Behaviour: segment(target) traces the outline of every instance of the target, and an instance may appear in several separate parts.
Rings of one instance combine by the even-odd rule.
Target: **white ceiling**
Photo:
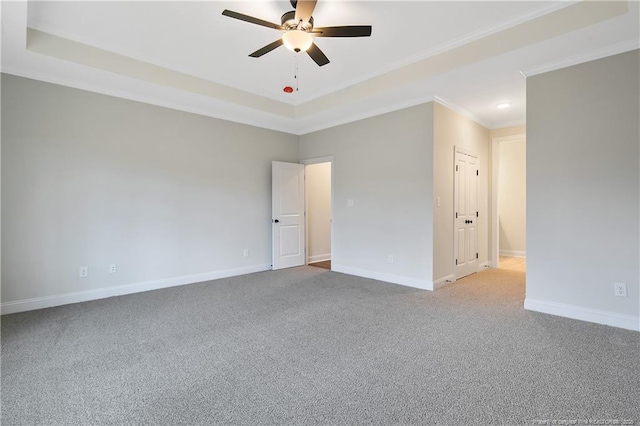
[[[255,1],[163,2],[96,2],[86,1],[48,2],[2,2],[2,71],[225,119],[301,134],[422,102],[437,99],[489,128],[496,128],[525,122],[525,76],[640,47],[638,2],[590,2],[370,1],[319,0],[314,14],[315,26],[372,24],[374,30],[370,38],[341,39],[319,38],[315,41],[332,62],[320,68],[305,54],[298,54],[300,92],[286,95],[282,90],[285,85],[295,86],[294,73],[297,55],[281,47],[258,59],[247,55],[281,36],[278,31],[221,16],[225,8],[279,23],[281,14],[292,9],[288,1]],[[511,109],[499,110],[494,107],[503,100],[512,103]]]

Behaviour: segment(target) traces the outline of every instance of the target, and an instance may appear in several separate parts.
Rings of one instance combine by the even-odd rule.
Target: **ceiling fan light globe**
[[[313,42],[313,39],[311,35],[305,31],[297,30],[293,29],[288,31],[283,34],[282,39],[284,44],[286,48],[294,52],[307,51],[311,46]]]

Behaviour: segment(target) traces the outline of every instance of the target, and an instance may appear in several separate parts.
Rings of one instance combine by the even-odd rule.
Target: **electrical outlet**
[[[249,256],[249,249],[244,249],[243,253],[243,257],[246,258],[250,257]]]
[[[394,262],[394,257],[393,255],[389,255],[388,258],[388,262],[389,264],[393,264]]]
[[[109,272],[110,274],[117,273],[117,264],[110,264],[109,267]]]
[[[79,268],[79,276],[80,278],[84,278],[88,277],[88,266],[82,266],[80,267]]]
[[[614,292],[615,296],[620,297],[627,297],[627,292],[626,283],[614,283]]]

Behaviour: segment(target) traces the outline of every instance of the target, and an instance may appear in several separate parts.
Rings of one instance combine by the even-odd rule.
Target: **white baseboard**
[[[8,314],[88,301],[111,297],[159,289],[202,282],[229,277],[270,270],[271,264],[264,264],[245,267],[190,275],[136,283],[69,293],[58,295],[40,297],[9,302],[0,304],[0,314]]]
[[[446,276],[433,281],[433,289],[436,290],[450,284],[454,282],[454,278],[453,274]]]
[[[326,253],[328,254],[324,254],[309,256],[307,262],[307,263],[311,263],[325,261],[331,260],[331,253]]]
[[[500,250],[499,253],[500,256],[507,256],[512,257],[525,258],[526,256],[526,252],[524,251],[518,251],[504,250]]]
[[[332,271],[338,272],[350,275],[373,279],[420,289],[433,291],[433,283],[429,280],[425,280],[409,277],[391,274],[368,270],[365,270],[342,265],[332,264]]]
[[[626,329],[636,331],[640,331],[640,317],[599,310],[537,299],[526,298],[524,304],[524,308],[528,310],[569,318]]]

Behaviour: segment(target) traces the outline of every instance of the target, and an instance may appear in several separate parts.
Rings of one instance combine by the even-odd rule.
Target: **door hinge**
[[[458,171],[458,165],[456,165],[456,171]]]
[[[477,210],[476,215],[476,217],[480,217],[477,215],[479,214]]]
[[[478,257],[478,253],[476,253],[476,259],[480,258]]]
[[[457,259],[455,259],[455,263],[457,266],[458,262]]]
[[[478,176],[479,176],[479,172],[477,169],[476,174]]]
[[[455,213],[455,217],[457,220],[458,216],[458,212]]]

